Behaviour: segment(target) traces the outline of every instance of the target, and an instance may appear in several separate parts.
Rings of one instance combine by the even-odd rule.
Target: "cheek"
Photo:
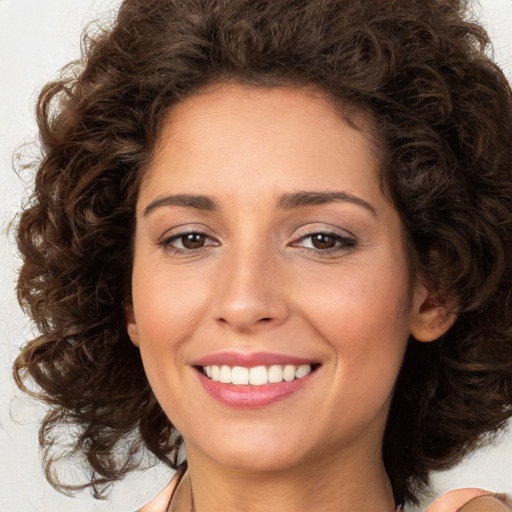
[[[148,380],[159,402],[168,415],[171,411],[179,416],[182,405],[181,398],[185,392],[183,388],[183,363],[186,353],[187,343],[197,328],[198,320],[203,316],[206,290],[191,279],[176,279],[176,273],[172,276],[167,266],[145,261],[142,256],[135,262],[132,280],[133,302],[141,357]]]
[[[298,288],[297,297],[301,297],[302,309],[307,312],[309,321],[322,331],[326,331],[335,336],[350,332],[355,335],[354,340],[364,338],[371,333],[380,331],[383,337],[395,338],[392,333],[406,332],[406,338],[408,335],[410,314],[407,301],[408,293],[407,281],[400,272],[394,273],[383,268],[355,267],[344,268],[337,274],[326,275],[324,279],[317,275],[303,279]]]
[[[162,268],[154,262],[145,262],[141,256],[135,264],[132,279],[133,303],[141,357],[149,381],[158,399],[165,409],[172,410],[176,407],[174,395],[168,390],[176,390],[179,396],[182,376],[180,373],[186,353],[187,343],[192,337],[205,313],[206,296],[209,288],[201,285],[193,278],[176,278],[180,273],[171,273],[168,268]]]
[[[407,301],[408,287],[404,272],[393,273],[385,269],[383,264],[380,268],[357,268],[345,269],[337,278],[309,280],[304,282],[299,295],[303,297],[302,310],[309,323],[329,346],[334,359],[339,366],[337,373],[338,377],[349,382],[362,393],[366,394],[376,387],[392,388],[401,364],[410,333],[410,314]]]
[[[135,266],[132,280],[133,300],[139,334],[143,338],[147,338],[155,341],[160,337],[169,341],[175,337],[179,337],[194,326],[197,321],[197,316],[203,311],[207,298],[209,287],[201,283],[197,276],[189,272],[172,272],[163,265],[153,263],[145,265],[142,259],[139,264]]]

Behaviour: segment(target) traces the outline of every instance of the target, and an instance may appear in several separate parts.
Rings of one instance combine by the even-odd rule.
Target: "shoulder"
[[[461,507],[457,512],[508,512],[512,511],[512,509],[508,506],[500,499],[493,496],[488,495],[475,498],[471,500],[466,504]]]
[[[453,490],[439,497],[425,512],[512,512],[511,502],[503,495],[498,495],[481,489],[471,488]]]

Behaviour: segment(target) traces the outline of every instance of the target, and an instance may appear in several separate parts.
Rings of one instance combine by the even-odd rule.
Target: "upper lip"
[[[220,366],[224,365],[233,367],[234,366],[249,367],[279,365],[287,365],[287,364],[299,366],[309,364],[317,364],[318,362],[313,360],[285,354],[265,352],[244,353],[229,351],[227,352],[220,352],[204,356],[192,363],[192,366],[211,366],[215,365]]]

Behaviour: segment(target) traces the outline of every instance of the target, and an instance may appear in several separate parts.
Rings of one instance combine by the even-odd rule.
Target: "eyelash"
[[[305,233],[290,244],[293,247],[299,247],[308,252],[321,256],[326,256],[335,253],[350,250],[357,246],[357,240],[353,237],[342,236],[341,234],[323,230],[320,230],[308,233]],[[162,240],[158,244],[166,251],[172,254],[186,254],[191,255],[199,252],[210,246],[216,246],[220,243],[203,232],[198,230],[178,233]],[[334,242],[334,246],[325,248],[306,247],[301,243],[309,239],[314,246],[314,237],[323,237],[329,241]],[[184,246],[184,239],[191,236],[202,237],[203,242],[200,246],[192,248],[188,248]],[[172,243],[181,240],[182,247],[173,247]],[[208,240],[214,243],[206,243]]]
[[[321,256],[325,255],[329,255],[336,252],[345,251],[355,248],[357,244],[356,238],[352,237],[343,236],[337,233],[323,230],[312,232],[302,235],[290,245],[301,247],[307,251]],[[313,241],[314,237],[318,237],[320,236],[327,238],[334,242],[335,246],[322,249],[300,245],[300,243],[308,239],[310,240],[312,245],[314,245]]]
[[[199,231],[191,231],[178,233],[169,237],[163,239],[157,244],[168,252],[175,254],[193,254],[204,249],[205,247],[218,245],[218,242],[203,232],[198,230]],[[180,240],[182,241],[181,245],[183,246],[183,240],[188,236],[197,236],[202,237],[206,240],[214,241],[214,243],[210,243],[204,244],[199,247],[195,248],[179,247],[173,247],[171,244],[176,241]]]

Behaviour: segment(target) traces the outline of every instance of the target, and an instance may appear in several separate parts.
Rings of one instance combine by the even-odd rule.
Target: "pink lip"
[[[196,373],[201,384],[208,394],[221,403],[230,407],[244,409],[252,409],[267,406],[282,400],[299,391],[303,386],[307,384],[312,377],[316,372],[311,373],[300,379],[296,379],[290,382],[284,382],[262,385],[263,386],[225,384],[211,380],[198,370]]]
[[[231,366],[253,367],[260,366],[283,365],[289,364],[298,366],[308,364],[314,364],[313,360],[283,354],[263,352],[248,353],[232,352],[221,352],[205,356],[192,363],[193,366],[208,366],[215,365],[220,366],[224,365]]]

